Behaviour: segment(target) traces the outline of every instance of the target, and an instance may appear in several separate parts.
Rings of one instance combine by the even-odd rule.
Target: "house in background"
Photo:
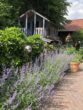
[[[57,36],[58,32],[57,34],[57,29],[56,29],[54,24],[53,23],[52,24],[50,20],[45,17],[34,10],[29,10],[23,14],[19,17],[19,22],[21,26],[23,31],[29,36],[35,34],[39,34],[43,37],[46,37],[56,40],[59,38]]]
[[[64,44],[65,38],[68,34],[72,35],[72,33],[80,29],[83,29],[83,19],[76,19],[74,20],[70,20],[65,24],[63,29],[59,29],[58,31],[58,35]]]

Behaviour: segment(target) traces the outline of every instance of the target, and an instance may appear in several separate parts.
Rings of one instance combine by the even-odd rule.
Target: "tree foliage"
[[[47,17],[58,26],[60,23],[64,23],[65,19],[64,15],[67,14],[67,6],[70,4],[65,0],[0,0],[0,26],[4,27],[8,26],[15,25],[17,24],[17,20],[20,15],[29,9],[34,9],[40,13]]]
[[[2,28],[3,24],[5,27],[7,23],[10,24],[9,21],[8,17],[9,18],[10,18],[10,14],[11,6],[10,6],[6,3],[0,1],[0,28]],[[4,21],[8,20],[7,21],[7,22]]]

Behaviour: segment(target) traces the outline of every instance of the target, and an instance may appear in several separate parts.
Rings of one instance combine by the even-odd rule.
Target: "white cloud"
[[[72,3],[70,7],[68,7],[68,16],[65,16],[69,19],[83,19],[83,0],[68,0],[68,2]]]

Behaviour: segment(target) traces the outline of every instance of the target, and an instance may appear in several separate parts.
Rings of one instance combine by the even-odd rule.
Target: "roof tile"
[[[71,20],[67,23],[66,23],[64,27],[65,27],[66,31],[77,31],[75,30],[83,29],[83,19],[77,19],[75,20]]]

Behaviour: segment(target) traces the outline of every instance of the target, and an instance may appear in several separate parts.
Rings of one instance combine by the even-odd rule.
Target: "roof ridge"
[[[69,20],[72,21],[79,20],[83,20],[83,19],[72,19],[74,20]]]

